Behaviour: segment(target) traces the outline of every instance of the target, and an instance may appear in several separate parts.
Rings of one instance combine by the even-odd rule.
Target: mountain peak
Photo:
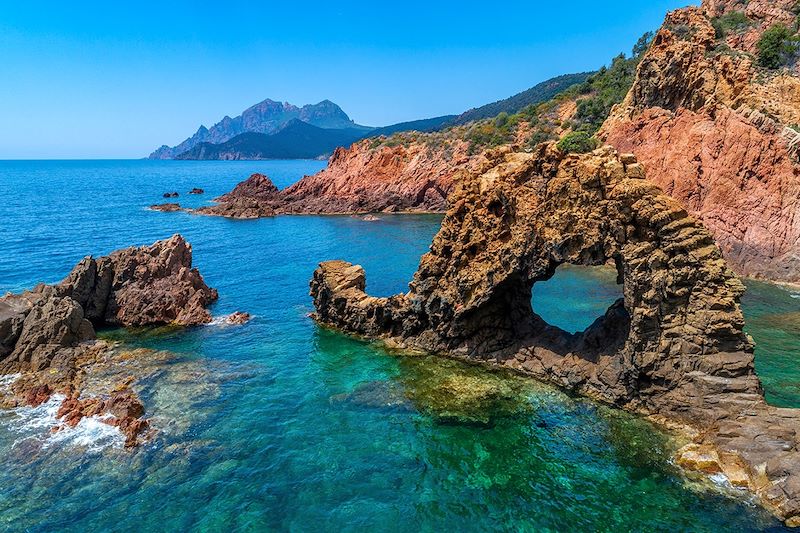
[[[190,150],[202,142],[220,144],[244,133],[258,133],[270,135],[279,131],[292,121],[297,120],[322,129],[357,129],[368,130],[369,128],[355,124],[345,112],[335,103],[327,99],[315,104],[307,104],[299,107],[287,102],[280,102],[267,98],[243,111],[240,115],[232,118],[227,115],[210,128],[200,127],[196,133],[175,147],[161,148],[149,155],[155,159],[170,159]]]

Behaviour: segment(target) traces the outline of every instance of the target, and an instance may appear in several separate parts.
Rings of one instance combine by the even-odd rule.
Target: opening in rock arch
[[[570,333],[582,332],[603,315],[610,306],[623,296],[623,286],[616,283],[617,273],[613,266],[578,266],[566,264],[560,266],[549,280],[535,283],[532,292],[532,310],[549,324]]]

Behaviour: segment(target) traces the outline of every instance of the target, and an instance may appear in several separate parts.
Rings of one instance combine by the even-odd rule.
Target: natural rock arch
[[[645,179],[644,170],[633,157],[605,148],[586,155],[564,155],[551,143],[538,146],[534,153],[514,153],[507,147],[488,154],[487,163],[478,172],[459,176],[446,216],[428,254],[423,256],[408,293],[385,298],[367,296],[364,269],[338,260],[321,264],[310,284],[318,321],[363,336],[383,339],[391,345],[502,365],[616,405],[704,430],[699,442],[711,446],[728,478],[740,478],[785,519],[800,515],[800,462],[797,455],[800,414],[794,410],[777,410],[766,405],[754,368],[753,343],[743,330],[744,320],[738,303],[745,287],[728,268],[710,234],[678,204]],[[624,286],[624,302],[612,305],[603,317],[581,334],[571,335],[542,321],[531,309],[532,284],[550,278],[560,264],[601,265],[613,261]],[[780,472],[764,474],[768,461],[780,461]],[[756,442],[753,435],[770,436]]]

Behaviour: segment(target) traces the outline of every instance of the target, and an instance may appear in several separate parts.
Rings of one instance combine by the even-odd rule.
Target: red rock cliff
[[[706,0],[701,8],[687,8],[670,13],[640,65],[635,83],[624,102],[615,108],[600,132],[603,139],[621,151],[633,152],[647,169],[648,178],[685,205],[711,231],[730,264],[742,275],[785,281],[800,281],[800,184],[797,148],[800,135],[788,126],[800,123],[800,80],[796,75],[796,65],[778,72],[759,68],[751,54],[762,31],[774,24],[794,22],[793,0],[765,1],[753,0],[745,6],[735,1]],[[711,24],[714,17],[742,9],[749,21],[746,28],[720,37]]]

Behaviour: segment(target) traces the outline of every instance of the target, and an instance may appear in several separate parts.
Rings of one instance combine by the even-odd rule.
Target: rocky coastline
[[[671,11],[639,64],[633,85],[622,103],[614,107],[597,136],[621,152],[634,154],[647,171],[647,177],[705,224],[720,247],[729,265],[741,276],[788,283],[800,283],[800,217],[796,216],[800,200],[800,134],[792,127],[800,123],[800,82],[796,67],[772,72],[758,66],[753,57],[759,36],[775,23],[791,24],[795,19],[794,0],[739,2],[735,0],[704,0],[701,6]],[[280,192],[270,184],[261,191],[236,190],[216,200],[220,203],[193,212],[235,218],[253,218],[283,214],[362,214],[384,212],[444,212],[459,173],[472,171],[483,163],[483,155],[469,142],[467,129],[445,134],[421,134],[362,141],[336,151],[325,169]],[[556,103],[557,135],[567,134],[581,95]],[[748,18],[746,29],[718,36],[714,24],[720,17],[734,13]],[[516,149],[531,149],[530,129],[523,121],[517,131]]]
[[[179,234],[153,245],[119,250],[103,258],[85,257],[63,281],[55,285],[42,285],[21,294],[8,294],[0,299],[0,373],[14,378],[9,388],[0,394],[0,405],[7,408],[23,405],[40,405],[56,393],[65,396],[57,415],[64,425],[75,427],[83,417],[99,416],[101,421],[118,427],[125,436],[127,448],[136,446],[142,433],[148,429],[144,406],[130,386],[132,377],[108,384],[101,394],[83,394],[86,379],[96,366],[105,364],[116,355],[114,344],[97,339],[94,329],[104,326],[145,326],[171,324],[185,326],[205,324],[212,320],[206,307],[218,298],[216,290],[208,287],[197,269],[192,268],[192,247]]]
[[[408,293],[382,299],[365,294],[366,278],[363,268],[340,261],[325,262],[314,274],[310,287],[318,322],[362,337],[380,339],[390,347],[427,352],[507,368],[682,429],[695,441],[680,451],[676,463],[707,473],[723,473],[733,485],[751,490],[767,508],[791,525],[800,524],[800,410],[769,407],[754,369],[753,342],[743,331],[744,322],[738,302],[745,288],[726,264],[710,233],[677,202],[646,180],[644,169],[633,155],[620,155],[609,146],[586,155],[564,155],[552,143],[541,145],[534,154],[514,152],[507,148],[488,153],[483,167],[459,180],[441,229],[415,275]],[[560,264],[597,265],[615,263],[625,295],[583,333],[570,335],[544,322],[531,308],[532,284],[550,278]]]

